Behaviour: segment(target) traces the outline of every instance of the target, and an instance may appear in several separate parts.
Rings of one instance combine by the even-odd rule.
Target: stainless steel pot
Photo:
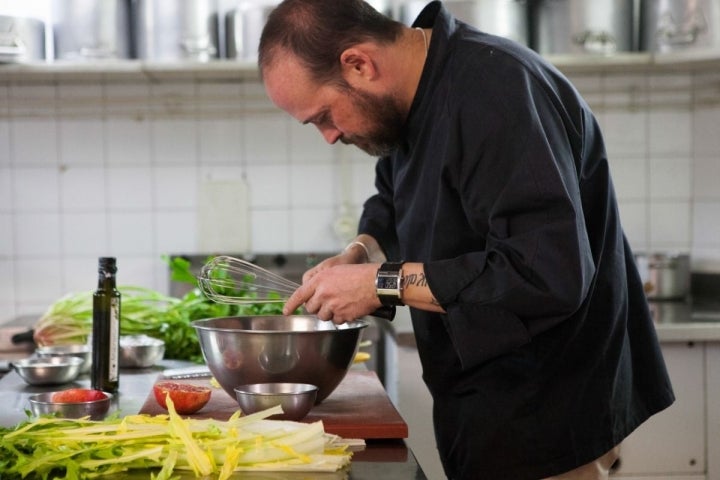
[[[720,52],[720,3],[716,0],[644,0],[642,12],[642,44],[644,49],[653,52],[664,52],[698,50],[706,49]]]
[[[476,27],[485,32],[509,38],[528,46],[529,34],[527,16],[527,0],[445,0],[442,4],[458,19]],[[424,0],[409,0],[400,2],[399,17],[402,22],[409,25],[413,22],[428,2]]]
[[[537,8],[537,49],[542,54],[598,54],[605,55],[636,50],[638,17],[636,0],[541,0]]]
[[[136,0],[135,26],[137,33],[137,58],[155,60],[185,60],[206,61],[219,57],[219,14],[218,0]]]
[[[32,18],[0,15],[0,63],[20,63],[36,61],[41,61],[45,59],[45,24],[41,20]]]
[[[690,259],[688,254],[681,254],[653,253],[648,255],[644,254],[636,254],[636,260],[647,298],[653,300],[683,300],[690,294]]]
[[[130,0],[56,0],[53,4],[53,24],[55,58],[69,60],[123,59],[131,57],[130,14]]]
[[[256,60],[260,37],[268,16],[280,0],[260,0],[253,2],[243,2],[226,14],[225,22],[226,30],[226,54],[228,58],[242,60]]]
[[[268,16],[273,9],[279,4],[281,0],[256,0],[238,2],[236,6],[225,13],[225,29],[226,45],[225,54],[227,58],[241,60],[256,60],[260,37]],[[365,0],[372,6],[381,13],[393,17],[392,5],[386,0]]]

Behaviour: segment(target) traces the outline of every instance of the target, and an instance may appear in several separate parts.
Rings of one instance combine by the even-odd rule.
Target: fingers
[[[283,315],[288,315],[292,314],[295,310],[305,303],[307,299],[306,295],[306,289],[303,285],[297,289],[293,293],[288,299],[283,307]]]

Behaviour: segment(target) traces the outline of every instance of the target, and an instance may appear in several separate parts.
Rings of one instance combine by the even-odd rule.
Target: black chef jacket
[[[565,77],[531,50],[504,39],[482,33],[454,19],[439,2],[432,2],[413,25],[434,28],[427,60],[407,121],[405,146],[376,163],[376,193],[365,204],[358,231],[375,236],[391,259],[424,263],[428,284],[447,314],[410,309],[425,381],[434,399],[434,426],[439,451],[447,476],[456,479],[537,479],[568,471],[605,454],[651,415],[669,406],[674,398],[632,253],[623,233],[600,128],[587,105]]]

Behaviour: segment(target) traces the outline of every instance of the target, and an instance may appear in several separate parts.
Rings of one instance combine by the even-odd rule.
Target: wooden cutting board
[[[326,432],[346,438],[371,439],[395,439],[408,437],[408,427],[391,401],[375,372],[350,370],[344,379],[331,395],[320,404],[315,406],[302,421],[308,423],[322,420]],[[205,407],[189,417],[196,418],[212,418],[225,421],[240,408],[235,400],[222,389],[213,388],[211,399]],[[166,413],[157,403],[151,391],[139,413],[152,415]],[[173,380],[196,385],[210,386],[210,378]]]

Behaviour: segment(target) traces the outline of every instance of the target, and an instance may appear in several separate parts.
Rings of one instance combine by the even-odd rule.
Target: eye
[[[324,126],[331,126],[332,124],[332,119],[329,111],[325,110],[327,111],[322,112],[316,119],[314,123],[319,127]]]

